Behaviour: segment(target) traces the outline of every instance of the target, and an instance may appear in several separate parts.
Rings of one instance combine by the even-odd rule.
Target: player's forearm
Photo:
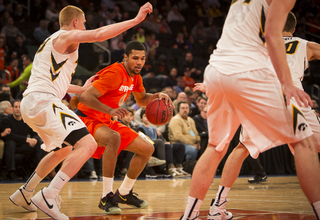
[[[161,93],[150,94],[152,93],[146,93],[145,97],[143,99],[137,100],[137,104],[141,107],[144,107],[148,105],[148,103],[155,99],[159,98],[159,94]]]
[[[68,89],[67,92],[70,93],[78,94],[82,94],[85,90],[84,88],[76,85],[71,84]]]
[[[286,51],[284,41],[282,35],[283,28],[287,19],[287,15],[291,9],[294,5],[294,0],[290,1],[273,1],[270,6],[267,16],[265,27],[265,31],[264,35],[269,55],[279,80],[282,85],[287,83],[292,84],[292,79],[286,57]]]

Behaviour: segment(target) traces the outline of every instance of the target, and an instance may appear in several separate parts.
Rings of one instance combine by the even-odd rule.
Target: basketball
[[[158,100],[160,99],[154,99],[156,100],[152,100],[147,106],[145,112],[146,116],[150,123],[158,126],[166,124],[172,117],[173,115],[173,110],[171,107],[167,106],[164,99]]]

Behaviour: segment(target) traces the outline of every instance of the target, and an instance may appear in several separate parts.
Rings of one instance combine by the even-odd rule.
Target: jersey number
[[[118,105],[119,107],[124,104],[124,103],[126,99],[127,94],[124,94],[120,99]]]
[[[291,41],[293,42],[289,42],[285,44],[286,48],[286,53],[291,55],[295,53],[299,44],[299,41]]]

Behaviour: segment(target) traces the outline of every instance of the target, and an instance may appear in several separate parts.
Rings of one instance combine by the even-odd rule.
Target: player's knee
[[[147,150],[144,151],[146,156],[148,156],[148,157],[152,155],[153,154],[155,149],[154,150],[154,145],[148,144],[147,142],[145,149]]]
[[[99,137],[95,137],[99,146],[109,147],[118,149],[120,145],[121,141],[121,137],[119,133],[112,130],[107,134],[98,136]]]
[[[93,136],[87,143],[87,148],[90,153],[92,152],[91,156],[96,150],[97,148],[97,143],[94,139]]]

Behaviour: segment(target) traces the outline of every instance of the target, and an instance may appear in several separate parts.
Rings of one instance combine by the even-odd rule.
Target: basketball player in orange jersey
[[[80,100],[76,114],[81,118],[88,128],[89,132],[93,135],[99,146],[92,157],[99,158],[103,155],[103,194],[99,204],[99,208],[104,210],[107,214],[120,214],[121,210],[117,203],[123,203],[138,208],[146,208],[149,202],[139,199],[132,191],[133,185],[139,175],[145,166],[154,149],[153,145],[146,141],[130,128],[111,118],[112,116],[116,116],[121,119],[128,113],[126,109],[120,108],[127,98],[132,92],[138,105],[142,107],[146,106],[149,102],[155,99],[164,99],[167,105],[173,107],[171,99],[165,93],[148,94],[145,90],[140,72],[145,63],[146,55],[146,50],[143,44],[136,41],[131,41],[126,48],[123,63],[115,63],[97,73],[98,79],[81,95]],[[113,183],[114,173],[117,157],[121,150],[126,150],[136,153],[131,161],[130,166],[122,184],[118,190],[113,195]]]

